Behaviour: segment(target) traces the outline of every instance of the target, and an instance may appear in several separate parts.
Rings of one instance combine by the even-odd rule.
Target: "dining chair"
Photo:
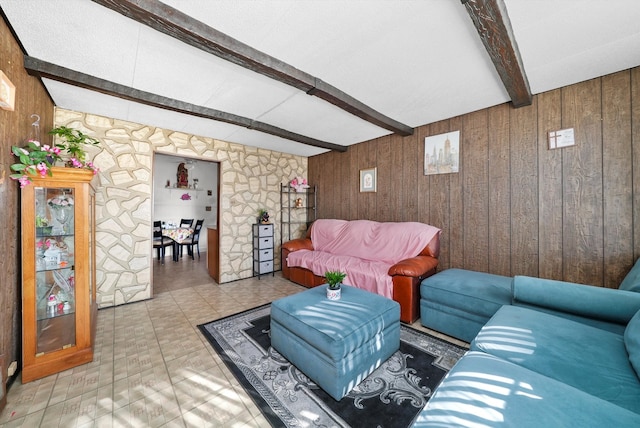
[[[153,246],[157,251],[157,256],[159,261],[164,265],[165,249],[168,246],[173,246],[174,242],[171,238],[162,235],[162,225],[161,221],[153,221]]]
[[[197,220],[192,236],[183,241],[180,245],[180,252],[182,256],[182,247],[186,246],[189,254],[194,261],[194,247],[197,247],[198,255],[200,259],[199,242],[199,238],[200,232],[203,226],[204,219],[200,220]]]
[[[187,228],[191,228],[193,225],[193,223],[194,219],[181,219],[179,228],[180,227],[183,228],[183,227]]]

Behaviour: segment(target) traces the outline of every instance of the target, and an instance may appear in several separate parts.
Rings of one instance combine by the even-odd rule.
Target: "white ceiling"
[[[319,78],[392,119],[414,127],[510,101],[508,95],[461,1],[455,0],[166,0],[163,2],[248,45]],[[387,130],[360,119],[320,99],[206,53],[88,0],[0,0],[0,6],[29,56],[110,81],[174,99],[243,116],[330,143],[350,145],[389,134]],[[640,65],[640,0],[504,0],[532,93],[538,93]],[[139,104],[48,79],[42,79],[57,106],[213,138],[310,157],[326,150],[237,126]]]

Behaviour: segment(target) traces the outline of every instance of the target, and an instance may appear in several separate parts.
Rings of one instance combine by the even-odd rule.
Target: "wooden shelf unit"
[[[282,214],[281,215],[281,224],[280,245],[290,240],[302,237],[309,227],[316,219],[317,186],[312,186],[299,192],[297,191],[288,184],[281,184],[280,198]]]

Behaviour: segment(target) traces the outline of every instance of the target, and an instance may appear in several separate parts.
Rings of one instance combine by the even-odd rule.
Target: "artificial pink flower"
[[[47,173],[48,168],[46,164],[43,162],[39,162],[41,163],[37,164],[36,168],[39,172],[42,177],[44,177]]]
[[[84,165],[92,170],[94,175],[95,175],[99,172],[99,168],[96,167],[93,163],[89,161],[89,162],[84,163],[86,164]]]
[[[51,241],[48,239],[44,240],[42,240],[38,241],[36,245],[40,249],[44,247],[46,249],[50,248],[51,244]]]
[[[300,192],[310,187],[307,183],[307,180],[303,178],[299,177],[295,177],[290,183],[290,186],[294,188],[297,192]]]
[[[18,180],[20,184],[20,188],[23,188],[30,184],[31,184],[31,180],[25,175],[24,175],[18,179]]]

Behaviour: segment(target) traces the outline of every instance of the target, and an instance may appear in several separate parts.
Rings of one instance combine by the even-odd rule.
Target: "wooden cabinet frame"
[[[53,168],[53,176],[33,177],[33,183],[23,188],[21,197],[22,231],[22,336],[23,350],[22,379],[24,383],[50,375],[92,361],[97,315],[95,261],[95,196],[92,184],[93,174],[90,170],[67,168]],[[36,190],[40,187],[48,192],[52,189],[70,189],[74,197],[73,220],[73,234],[69,234],[73,243],[73,260],[69,267],[73,271],[74,311],[68,315],[50,318],[51,324],[47,327],[56,333],[46,332],[55,341],[50,350],[38,349],[38,334],[43,332],[38,328],[37,295],[37,275],[43,271],[36,268],[36,241],[43,238],[36,235]],[[73,336],[73,343],[59,345],[55,340],[58,330],[60,335]]]

